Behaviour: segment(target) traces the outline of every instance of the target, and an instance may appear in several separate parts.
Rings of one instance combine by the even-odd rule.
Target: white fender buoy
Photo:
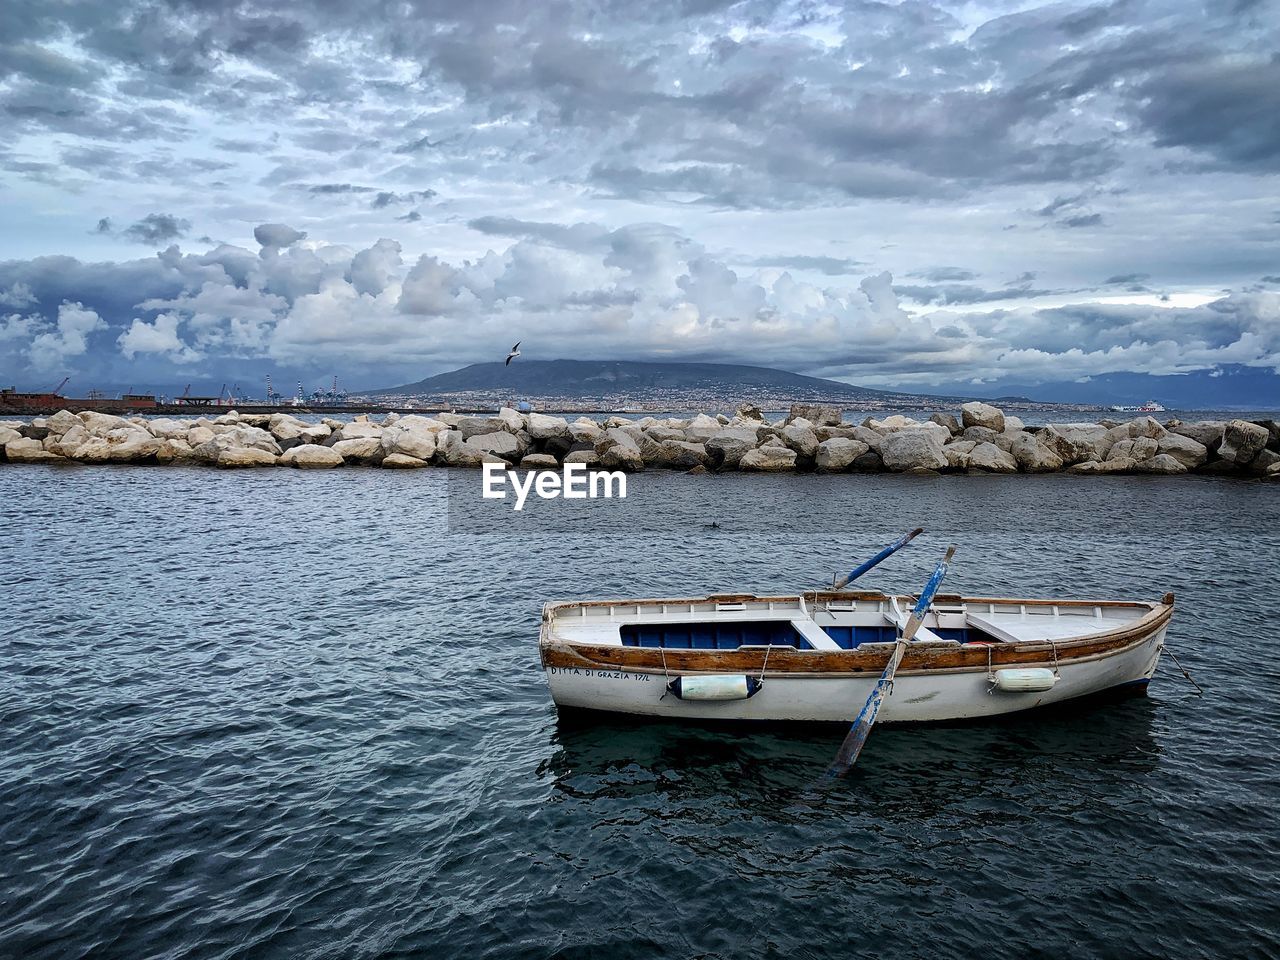
[[[995,671],[993,679],[994,689],[1004,692],[1041,692],[1051,690],[1060,677],[1049,668],[1007,668]]]
[[[681,700],[694,701],[721,701],[749,699],[763,686],[760,681],[744,675],[679,676],[668,684],[668,689]]]

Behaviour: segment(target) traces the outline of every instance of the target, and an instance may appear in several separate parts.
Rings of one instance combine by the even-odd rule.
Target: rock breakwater
[[[27,421],[0,421],[0,461],[9,463],[210,465],[225,468],[280,466],[314,470],[360,465],[406,470],[431,466],[477,467],[489,461],[526,469],[553,469],[570,462],[626,471],[654,469],[761,472],[815,471],[820,472],[1156,474],[1173,475],[1191,473],[1280,479],[1280,425],[1275,421],[1158,421],[1150,417],[1029,427],[992,405],[976,402],[963,405],[960,418],[940,412],[923,421],[897,415],[846,423],[838,406],[795,404],[784,419],[770,423],[756,406],[742,405],[733,417],[700,414],[691,418],[564,418],[504,408],[490,417],[446,413],[306,422],[287,413],[243,414],[231,411],[212,419],[124,418],[103,413],[66,411]]]

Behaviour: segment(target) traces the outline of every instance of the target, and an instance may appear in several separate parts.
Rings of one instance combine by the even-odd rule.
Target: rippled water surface
[[[479,474],[38,468],[1,467],[0,637],[0,957],[553,957],[1276,956],[1280,898],[1275,577],[1280,570],[1280,486],[1199,478],[636,476],[626,502],[539,502],[517,515],[506,502],[479,502]],[[1169,645],[1208,691],[1199,699],[1167,659],[1146,697],[975,726],[877,729],[852,776],[824,794],[810,789],[838,746],[839,730],[704,730],[663,723],[561,727],[536,664],[539,605],[549,599],[816,587],[916,522],[931,533],[870,577],[872,585],[917,590],[948,540],[960,545],[948,590],[1036,596],[1179,597]]]

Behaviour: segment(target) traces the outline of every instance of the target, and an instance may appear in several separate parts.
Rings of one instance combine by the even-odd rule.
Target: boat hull
[[[561,707],[645,716],[711,720],[848,723],[867,699],[879,677],[875,676],[766,675],[762,689],[749,699],[729,701],[685,701],[667,692],[664,674],[589,667],[547,667],[546,676],[555,703]],[[1159,660],[1165,632],[1164,628],[1122,651],[1089,660],[1059,665],[1059,680],[1050,691],[1024,692],[995,691],[986,671],[899,673],[876,721],[888,723],[941,722],[989,717],[1058,704],[1130,684],[1144,684],[1152,678]]]
[[[566,709],[688,720],[848,723],[872,692],[893,644],[882,644],[826,653],[785,649],[722,651],[666,650],[560,642],[544,629],[542,665],[555,704]],[[1172,608],[1156,605],[1147,617],[1102,634],[1056,643],[944,644],[912,644],[881,708],[878,723],[920,723],[970,720],[1057,705],[1128,685],[1145,685],[1157,669]],[[763,680],[761,688],[748,698],[731,700],[686,700],[668,690],[668,682],[678,676],[722,676],[735,674]],[[996,670],[1051,671],[1056,679],[1048,690],[1000,689],[994,681]]]

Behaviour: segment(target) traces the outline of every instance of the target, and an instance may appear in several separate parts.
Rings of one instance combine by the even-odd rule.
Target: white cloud
[[[15,308],[22,308],[36,303],[36,299],[28,285],[22,282],[17,282],[7,289],[0,289],[0,306]]]
[[[161,354],[178,363],[189,363],[201,358],[201,354],[183,342],[177,331],[182,320],[175,313],[162,313],[151,323],[135,318],[128,330],[119,337],[117,341],[124,356],[131,359],[142,353]]]
[[[49,370],[65,363],[68,359],[83,355],[88,348],[88,335],[95,331],[108,327],[95,310],[85,308],[81,303],[64,301],[59,308],[56,322],[51,329],[38,335],[32,340],[28,353],[32,363],[37,370]]]

